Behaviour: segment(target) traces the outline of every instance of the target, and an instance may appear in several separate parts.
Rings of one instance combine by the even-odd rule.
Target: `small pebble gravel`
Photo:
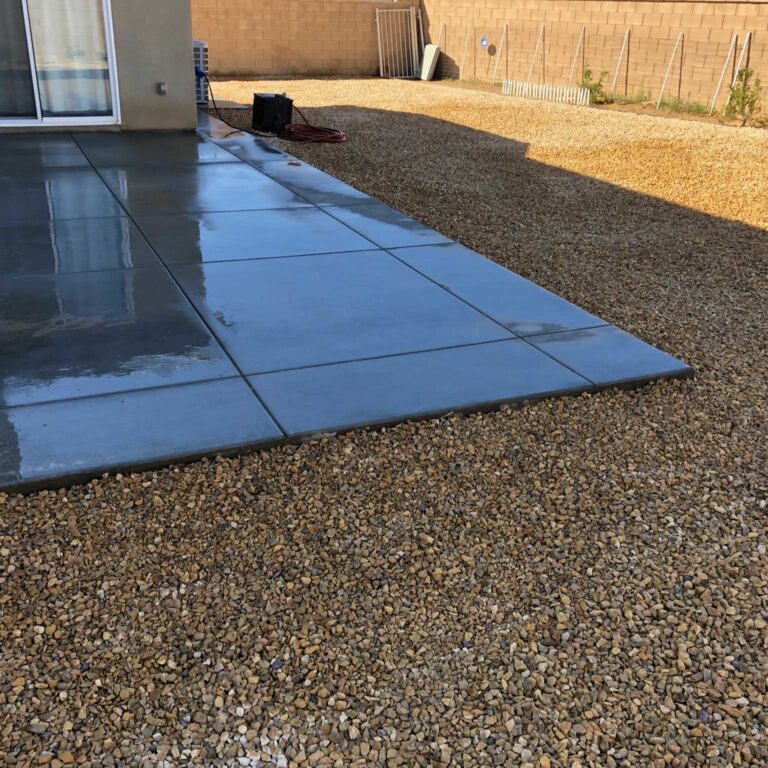
[[[454,416],[146,473],[110,476],[75,488],[26,496],[0,494],[0,766],[516,766],[551,768],[768,765],[768,459],[768,368],[766,188],[768,133],[515,101],[426,84],[367,81],[215,83],[220,97],[245,99],[253,90],[287,90],[315,120],[347,129],[351,142],[333,146],[291,146],[292,151],[695,365],[697,378],[555,400],[483,415]]]

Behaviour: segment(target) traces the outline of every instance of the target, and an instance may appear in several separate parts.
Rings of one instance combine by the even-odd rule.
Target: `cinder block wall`
[[[419,5],[417,0],[289,0],[191,0],[194,37],[209,43],[209,64],[212,74],[227,75],[373,75],[378,71],[378,57],[375,18],[375,8],[405,8]]]
[[[441,68],[445,76],[484,80],[491,79],[495,69],[499,78],[527,79],[540,29],[544,25],[544,38],[533,67],[533,80],[553,84],[567,83],[583,25],[586,29],[586,48],[575,65],[574,82],[579,82],[584,65],[592,70],[597,77],[604,70],[607,89],[612,85],[626,29],[630,30],[629,45],[617,77],[616,94],[657,98],[679,31],[685,35],[672,64],[665,96],[706,104],[712,97],[734,34],[738,34],[738,54],[749,30],[755,35],[748,61],[764,82],[768,81],[768,0],[745,2],[722,2],[718,0],[677,1],[597,0],[421,0],[427,38],[436,43],[443,25]],[[502,44],[503,25],[508,24],[507,40]],[[723,103],[727,93],[727,81],[718,102]],[[483,50],[479,42],[485,35],[489,46]]]

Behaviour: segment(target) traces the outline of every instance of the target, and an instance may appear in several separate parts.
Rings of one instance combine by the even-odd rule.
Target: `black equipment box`
[[[252,129],[266,133],[279,134],[283,129],[285,125],[292,122],[293,101],[285,95],[270,93],[254,93],[252,120]]]

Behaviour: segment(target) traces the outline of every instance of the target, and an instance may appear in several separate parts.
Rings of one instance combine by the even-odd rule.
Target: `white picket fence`
[[[532,99],[586,106],[590,104],[590,92],[587,88],[576,86],[561,86],[529,82],[525,81],[504,80],[502,86],[502,94]]]

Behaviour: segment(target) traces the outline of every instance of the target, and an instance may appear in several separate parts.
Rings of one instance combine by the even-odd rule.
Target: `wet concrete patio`
[[[21,490],[58,486],[109,471],[150,467],[205,455],[226,454],[308,436],[463,410],[484,410],[501,404],[690,374],[685,364],[326,174],[220,122],[203,117],[198,134],[29,134],[0,136],[0,488]]]

